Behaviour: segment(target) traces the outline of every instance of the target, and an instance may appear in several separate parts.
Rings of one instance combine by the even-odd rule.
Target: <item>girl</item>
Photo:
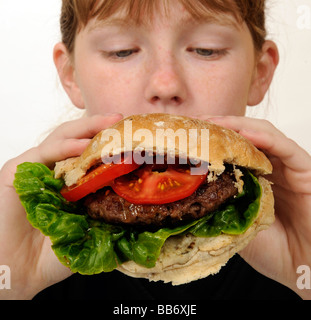
[[[311,157],[294,142],[287,138],[267,121],[244,118],[246,107],[259,104],[268,90],[278,63],[278,51],[274,43],[266,39],[264,7],[266,1],[232,0],[101,0],[95,1],[63,0],[61,20],[62,42],[55,45],[54,60],[63,86],[74,105],[78,108],[86,110],[86,117],[62,124],[41,144],[7,163],[0,172],[0,244],[0,263],[11,267],[12,290],[0,291],[0,298],[31,298],[44,289],[70,276],[70,271],[59,263],[50,247],[50,240],[29,225],[12,184],[17,164],[25,161],[40,162],[52,167],[55,162],[81,154],[91,138],[98,132],[126,116],[133,114],[161,112],[186,115],[207,120],[235,130],[251,141],[268,155],[274,167],[272,179],[276,203],[276,222],[266,231],[260,233],[240,255],[250,265],[262,274],[288,287],[303,298],[311,298],[311,292],[300,290],[296,287],[298,265],[311,266]],[[221,271],[219,275],[176,288],[161,284],[151,284],[115,273],[97,276],[104,284],[96,286],[103,298],[106,291],[99,288],[109,288],[109,297],[122,297],[122,291],[129,297],[178,297],[201,297],[204,289],[204,297],[223,297],[229,293],[236,297],[239,285],[247,289],[247,297],[252,291],[252,286],[258,291],[259,278],[240,258],[235,258],[228,269]],[[274,288],[270,281],[265,288]],[[79,280],[78,276],[71,281]]]

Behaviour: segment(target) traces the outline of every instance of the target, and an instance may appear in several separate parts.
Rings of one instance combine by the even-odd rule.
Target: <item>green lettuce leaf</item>
[[[225,206],[215,211],[212,216],[204,217],[193,227],[188,231],[197,237],[214,237],[224,233],[224,234],[237,235],[242,234],[252,225],[258,214],[260,206],[260,201],[262,193],[261,187],[256,177],[252,175],[249,171],[245,170],[243,178],[244,182],[244,188],[243,193],[227,203]]]
[[[166,240],[170,237],[175,235],[179,235],[183,233],[189,229],[189,228],[197,223],[196,221],[172,229],[166,228],[162,228],[155,232],[151,232],[147,231],[139,233],[132,230],[129,232],[116,243],[118,248],[126,258],[125,260],[132,260],[141,265],[147,267],[154,267],[157,260],[160,254],[162,248]]]
[[[163,228],[153,232],[148,231],[142,232],[132,227],[114,226],[101,221],[92,220],[83,210],[79,203],[70,203],[63,198],[60,191],[64,184],[62,180],[53,178],[55,173],[40,163],[24,163],[18,166],[15,177],[14,186],[27,213],[27,218],[34,228],[39,229],[44,235],[49,236],[52,242],[52,248],[60,261],[74,272],[88,275],[93,274],[112,271],[125,261],[133,260],[138,264],[149,268],[154,267],[166,240],[170,237],[187,233],[200,237],[213,237],[222,233],[231,234],[240,234],[245,232],[256,218],[259,210],[261,194],[261,188],[256,178],[248,171],[244,169],[244,188],[243,193],[210,215],[195,221],[173,228]]]

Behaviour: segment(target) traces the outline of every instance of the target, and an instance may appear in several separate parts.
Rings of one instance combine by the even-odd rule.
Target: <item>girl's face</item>
[[[91,20],[85,28],[77,34],[74,51],[72,78],[73,85],[67,92],[77,106],[86,109],[88,115],[120,112],[126,116],[141,113],[171,113],[192,116],[207,115],[244,115],[247,104],[258,104],[258,94],[254,92],[258,85],[258,64],[251,34],[245,23],[241,25],[231,16],[212,16],[206,21],[196,21],[176,2],[170,6],[169,17],[164,12],[158,12],[146,23],[138,25],[125,20],[122,11],[104,21]]]

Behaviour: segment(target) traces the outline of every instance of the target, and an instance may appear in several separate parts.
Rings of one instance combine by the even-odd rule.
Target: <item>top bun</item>
[[[116,155],[126,152],[136,150],[144,150],[148,153],[161,153],[173,156],[176,155],[199,161],[209,162],[209,170],[221,175],[225,169],[224,164],[231,164],[241,166],[250,169],[257,175],[272,174],[272,165],[265,155],[246,139],[234,131],[230,130],[209,122],[182,116],[158,113],[159,114],[148,114],[134,115],[120,121],[108,129],[102,131],[94,137],[86,149],[80,157],[72,158],[56,163],[55,170],[55,178],[63,177],[67,186],[75,185],[86,173],[88,169],[105,157]],[[168,144],[166,139],[160,139],[156,140],[156,135],[163,134],[167,129],[171,129],[175,133],[180,129],[184,129],[188,138],[193,134],[191,129],[196,129],[197,135],[197,139],[188,139],[188,143],[180,143],[176,142],[174,151]],[[209,152],[200,152],[205,148],[201,143],[201,129],[209,129]],[[141,129],[148,129],[153,135],[138,135],[143,131],[137,132]],[[131,139],[131,143],[127,143],[127,139]],[[125,130],[125,128],[131,128],[131,131]]]

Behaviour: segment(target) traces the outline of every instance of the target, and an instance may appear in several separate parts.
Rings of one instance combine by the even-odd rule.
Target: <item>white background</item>
[[[9,159],[16,156],[38,143],[50,129],[69,117],[76,116],[59,83],[52,58],[53,45],[60,39],[59,26],[60,0],[0,0],[0,106],[1,110],[0,123],[0,167]],[[268,20],[269,38],[277,42],[281,56],[281,62],[269,94],[262,105],[252,109],[250,115],[269,119],[273,124],[311,153],[311,0],[267,0],[268,9]]]

